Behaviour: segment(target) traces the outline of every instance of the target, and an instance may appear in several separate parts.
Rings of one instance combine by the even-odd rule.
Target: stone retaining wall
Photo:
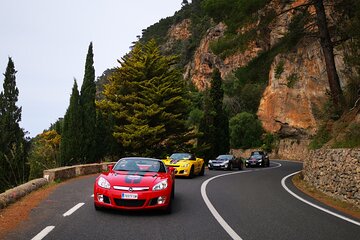
[[[275,148],[272,153],[268,153],[270,159],[278,159],[302,161],[308,156],[309,152],[308,144],[309,145],[310,144],[310,140],[300,140],[288,138],[284,139],[281,139],[276,150]],[[231,154],[232,154],[237,157],[248,158],[253,150],[260,150],[258,149],[231,149]]]
[[[93,174],[95,173],[99,173],[107,170],[107,166],[113,164],[115,164],[115,162],[109,163],[111,162],[106,162],[108,163],[100,163],[88,164],[71,166],[63,167],[52,169],[44,170],[44,178],[45,178],[50,182],[72,178],[83,175]]]
[[[319,149],[321,150],[310,151],[309,155],[304,162],[304,168],[303,172],[305,181],[316,187],[319,190],[326,194],[341,200],[344,200],[360,206],[360,149]]]
[[[108,165],[116,164],[113,162],[107,162],[105,163],[99,163],[91,164],[79,165],[64,167],[53,169],[44,170],[44,178],[32,180],[26,183],[16,187],[8,190],[0,194],[0,209],[4,208],[10,204],[15,202],[26,195],[36,190],[50,182],[56,181],[60,181],[79,176],[84,175],[92,174],[107,171]]]
[[[287,139],[281,139],[279,143],[278,148],[275,155],[276,155],[278,159],[295,160],[299,161],[303,161],[309,154],[309,147],[308,147],[311,141],[312,140],[301,140],[289,138],[285,138]]]
[[[16,187],[8,190],[3,193],[0,194],[0,209],[4,208],[10,204],[15,202],[18,200],[31,192],[36,190],[47,184],[49,182],[44,178],[38,178],[40,179],[35,179],[26,183]]]

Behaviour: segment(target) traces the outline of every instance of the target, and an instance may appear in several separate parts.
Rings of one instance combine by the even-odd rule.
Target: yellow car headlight
[[[189,167],[190,164],[188,163],[183,164],[181,167],[183,167],[184,168]]]

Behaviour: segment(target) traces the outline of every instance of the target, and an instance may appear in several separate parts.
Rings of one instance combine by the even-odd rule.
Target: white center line
[[[65,213],[63,215],[64,217],[69,216],[73,213],[78,209],[84,205],[86,203],[79,203]]]
[[[30,240],[40,240],[42,239],[56,227],[54,226],[48,226],[45,228],[39,233],[34,237]]]

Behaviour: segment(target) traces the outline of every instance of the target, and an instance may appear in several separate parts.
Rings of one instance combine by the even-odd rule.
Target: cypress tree
[[[71,165],[81,163],[82,155],[80,151],[82,144],[82,139],[80,138],[81,134],[81,116],[80,99],[77,82],[74,79],[74,84],[72,89],[72,93],[70,99],[70,103],[68,108],[64,117],[62,131],[61,142],[60,146],[61,164],[63,166],[67,165]]]
[[[0,190],[1,192],[13,186],[15,186],[27,180],[27,175],[28,171],[26,166],[27,144],[24,138],[24,134],[23,129],[20,128],[19,123],[21,120],[21,113],[22,109],[15,104],[17,104],[19,91],[16,85],[16,71],[12,60],[10,56],[4,77],[3,90],[0,94]]]
[[[214,121],[215,131],[214,146],[216,150],[215,153],[217,155],[227,153],[229,150],[229,121],[226,112],[224,111],[223,104],[224,90],[222,89],[222,85],[223,81],[220,73],[218,69],[216,68],[213,73],[212,77],[210,93],[210,97],[214,111],[215,111]]]
[[[215,134],[215,130],[214,121],[215,112],[212,107],[212,105],[210,99],[209,90],[205,90],[203,105],[203,117],[200,122],[199,129],[200,135],[198,138],[198,147],[200,150],[199,154],[207,161],[212,158],[216,155],[215,150],[213,146]]]
[[[222,88],[222,81],[220,73],[218,69],[215,69],[213,72],[211,82],[211,87],[204,100],[204,117],[201,125],[200,126],[200,131],[204,134],[199,138],[199,143],[203,145],[208,144],[209,148],[204,155],[206,159],[214,158],[218,155],[227,153],[229,150],[229,123],[227,115],[223,108],[223,102],[224,92]]]
[[[81,86],[80,102],[82,114],[82,122],[81,135],[82,143],[81,152],[84,163],[96,162],[97,153],[96,134],[96,112],[95,97],[96,93],[95,74],[94,64],[93,57],[93,46],[90,42],[86,59],[85,68],[85,72],[82,87]]]

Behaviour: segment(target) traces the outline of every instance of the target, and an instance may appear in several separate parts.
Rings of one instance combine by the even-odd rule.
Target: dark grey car
[[[260,151],[253,151],[248,159],[245,160],[246,167],[252,167],[256,166],[263,167],[269,167],[270,165],[270,161],[268,156],[266,152]]]
[[[208,165],[209,170],[216,169],[222,169],[229,170],[233,170],[233,168],[238,168],[236,169],[241,170],[243,167],[243,163],[241,159],[237,158],[233,155],[228,155],[230,154],[226,155],[219,155],[216,159],[212,160],[209,160]]]

